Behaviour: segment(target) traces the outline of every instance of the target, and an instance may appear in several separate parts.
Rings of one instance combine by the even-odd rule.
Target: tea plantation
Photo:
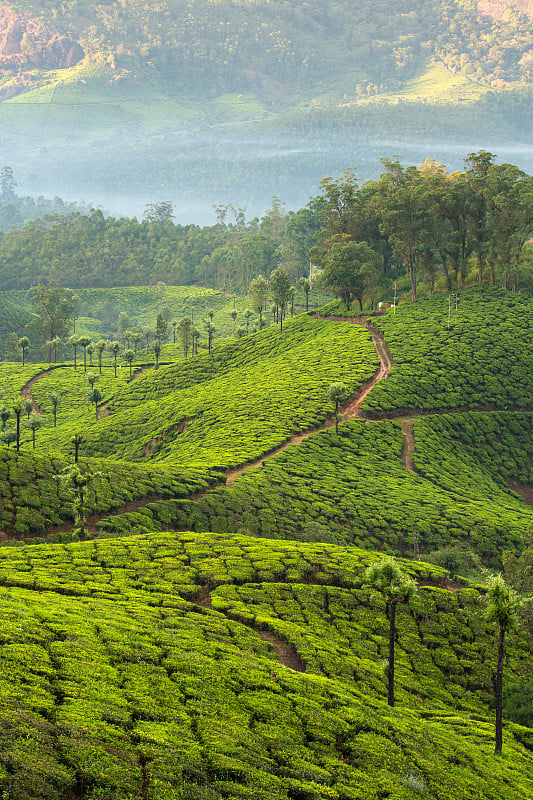
[[[380,384],[364,404],[365,411],[373,417],[405,409],[436,410],[489,406],[499,409],[509,407],[530,408],[533,394],[533,295],[529,293],[512,293],[495,290],[471,291],[460,293],[456,315],[454,300],[451,305],[450,324],[448,328],[448,295],[442,295],[397,307],[396,314],[389,312],[385,318],[375,318],[374,322],[384,335],[395,363],[388,380]]]
[[[331,431],[323,432],[267,460],[261,470],[248,472],[230,486],[209,491],[197,500],[174,505],[174,523],[180,527],[201,530],[234,531],[245,530],[255,536],[303,539],[314,537],[388,551],[412,552],[415,539],[423,553],[459,542],[468,543],[485,559],[497,565],[501,550],[519,548],[523,532],[533,521],[533,510],[507,488],[508,479],[531,483],[531,415],[502,413],[498,415],[478,414],[426,418],[415,423],[417,473],[406,470],[400,458],[403,442],[400,429],[388,420],[369,425],[359,420],[342,425],[338,437]],[[99,523],[103,529],[127,530],[126,519],[117,518]],[[469,434],[475,437],[471,446],[463,446]],[[133,518],[128,525],[139,523]]]
[[[326,396],[329,384],[341,379],[352,393],[373,375],[379,362],[368,332],[360,327],[314,320],[303,315],[285,324],[283,332],[274,326],[216,349],[212,355],[204,354],[187,361],[145,372],[135,381],[124,384],[124,369],[119,384],[102,385],[107,399],[107,416],[86,430],[86,452],[92,455],[132,460],[149,456],[202,466],[225,468],[252,461],[289,439],[293,432],[317,426],[331,413],[332,407]],[[66,392],[77,392],[77,402],[69,404],[65,425],[60,425],[41,441],[40,448],[53,446],[65,452],[68,447],[72,421],[88,420],[94,413],[82,398],[82,377],[78,376]],[[62,369],[60,375],[49,375],[35,387],[34,396],[39,404],[54,386],[61,389],[72,377]]]
[[[19,449],[0,442],[0,799],[5,800],[392,800],[526,800],[533,797],[533,730],[512,720],[531,720],[533,661],[527,635],[519,630],[507,636],[504,684],[521,708],[506,704],[503,755],[494,756],[494,683],[497,629],[485,621],[484,567],[500,569],[504,551],[520,552],[524,535],[533,523],[533,410],[532,406],[533,298],[529,293],[463,292],[448,324],[448,297],[436,296],[371,319],[390,350],[394,365],[378,373],[380,358],[365,325],[303,315],[226,342],[186,360],[178,345],[166,344],[157,370],[151,351],[139,352],[132,366],[107,354],[101,370],[95,357],[90,367],[100,398],[92,402],[82,356],[56,364],[0,364],[2,403],[9,410],[21,395],[32,398],[41,424],[34,439],[23,414]],[[384,599],[364,586],[365,569],[390,553],[417,582],[417,594],[396,610],[396,706],[387,705],[388,623]],[[113,290],[141,322],[154,312],[145,296],[203,310],[203,303],[233,304],[230,297],[204,290],[162,286],[136,290]],[[74,460],[73,436],[79,441],[79,467],[94,478],[85,495],[85,541],[71,541],[77,497],[57,476]],[[429,562],[448,548],[463,548],[478,559],[468,581]],[[338,435],[334,433],[329,387],[340,381],[347,388]],[[98,290],[84,290],[84,303],[96,310],[95,321],[107,302]],[[59,396],[55,426],[51,396]],[[364,386],[373,386],[359,407]]]
[[[128,798],[158,800],[173,798],[383,798],[523,798],[531,795],[531,730],[510,723],[505,728],[506,757],[492,756],[492,726],[487,719],[495,639],[480,614],[480,594],[472,587],[452,593],[436,585],[420,587],[419,596],[399,614],[398,706],[392,710],[383,701],[382,661],[386,648],[386,619],[381,601],[360,586],[362,570],[376,555],[327,545],[301,545],[214,534],[161,534],[67,545],[44,545],[0,552],[2,714],[0,785],[5,795],[20,798]],[[298,671],[280,664],[263,634],[285,640],[302,661]],[[509,652],[508,675],[518,681],[528,658],[527,642],[517,636]],[[444,581],[443,572],[413,562],[408,566],[421,583]],[[204,586],[211,587],[211,609],[198,598]]]

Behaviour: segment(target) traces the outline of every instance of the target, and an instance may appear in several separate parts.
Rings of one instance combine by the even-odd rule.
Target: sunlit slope
[[[454,297],[449,307],[448,295],[441,294],[434,297],[400,305],[394,315],[390,310],[385,318],[375,318],[375,323],[382,332],[389,347],[394,363],[390,376],[376,387],[363,406],[368,415],[377,416],[402,410],[441,410],[492,406],[497,409],[514,408],[531,409],[533,393],[533,294],[525,292],[514,293],[495,290],[471,291],[459,294],[456,314]]]
[[[110,456],[128,459],[155,457],[208,466],[227,467],[251,461],[288,439],[293,432],[318,425],[333,410],[325,395],[332,382],[343,381],[352,393],[373,375],[378,365],[378,358],[367,331],[358,327],[316,320],[303,315],[283,325],[283,331],[275,326],[217,349],[212,355],[201,355],[183,363],[148,371],[117,393],[108,406],[109,415],[86,430],[86,452],[94,456]],[[57,428],[57,445],[63,448],[67,445],[67,431]]]
[[[42,546],[0,551],[3,645],[0,652],[3,686],[0,788],[24,800],[112,796],[148,800],[219,798],[368,800],[385,796],[406,800],[421,793],[431,799],[474,797],[478,800],[521,800],[532,793],[530,729],[506,724],[503,757],[494,758],[492,715],[488,707],[495,660],[495,637],[480,616],[480,594],[469,588],[452,593],[436,586],[423,588],[409,608],[399,608],[397,657],[398,703],[394,710],[386,706],[382,661],[388,645],[384,605],[360,586],[362,571],[375,555],[321,545],[299,545],[209,534],[168,534],[64,546]],[[509,650],[508,680],[518,681],[527,668],[528,651],[524,641],[515,638]],[[302,658],[297,671],[278,662],[275,650],[258,636],[263,629]],[[205,586],[211,587],[212,609],[194,604],[194,600]],[[424,582],[425,567],[414,565],[410,569]],[[430,577],[437,584],[445,576],[433,567]]]
[[[531,415],[505,414],[495,415],[465,414],[456,416],[430,417],[415,423],[415,471],[407,469],[401,458],[404,441],[400,428],[388,420],[367,425],[358,420],[341,426],[338,438],[332,430],[314,436],[267,460],[261,468],[252,470],[227,487],[216,487],[194,501],[176,502],[170,511],[165,502],[151,507],[151,519],[125,514],[98,523],[101,530],[123,532],[138,526],[162,530],[170,512],[174,528],[187,529],[246,532],[260,537],[331,541],[404,554],[425,553],[458,543],[473,548],[485,562],[498,565],[504,549],[519,549],[524,533],[533,522],[533,510],[507,487],[516,483],[531,484]]]
[[[64,459],[56,455],[39,456],[23,448],[18,456],[13,446],[8,450],[4,445],[0,450],[0,529],[2,536],[12,538],[43,535],[60,526],[65,538],[70,539],[74,518],[73,498],[71,493],[60,486],[56,476],[73,461],[72,444],[71,451]],[[79,462],[82,470],[99,473],[94,489],[86,499],[87,512],[104,515],[118,509],[125,511],[125,506],[133,501],[147,502],[154,496],[158,498],[179,498],[204,489],[221,479],[220,474],[208,469],[185,466],[179,469],[164,470],[154,465],[136,465],[98,460],[88,460],[82,457]]]

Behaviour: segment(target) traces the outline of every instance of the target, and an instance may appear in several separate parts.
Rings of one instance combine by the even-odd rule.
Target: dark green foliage
[[[74,516],[70,494],[59,488],[54,476],[62,470],[66,463],[55,458],[34,456],[23,451],[17,456],[15,451],[2,446],[0,452],[0,530],[14,537],[37,536],[44,533],[48,528],[73,520]],[[154,494],[163,497],[183,497],[220,479],[219,474],[191,467],[175,470],[170,474],[156,468],[86,460],[82,458],[81,463],[100,473],[94,488],[95,494],[92,509],[99,513],[108,512],[134,500],[140,500]]]

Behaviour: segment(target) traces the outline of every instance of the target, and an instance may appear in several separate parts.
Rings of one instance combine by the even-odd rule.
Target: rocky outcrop
[[[497,19],[503,19],[506,13],[509,9],[523,13],[533,20],[533,0],[477,0],[477,7],[482,13]]]
[[[83,59],[84,53],[80,43],[67,34],[63,34],[52,30],[41,20],[17,13],[6,7],[0,7],[0,68],[6,70],[16,70],[22,67],[29,68],[54,69],[71,67]]]

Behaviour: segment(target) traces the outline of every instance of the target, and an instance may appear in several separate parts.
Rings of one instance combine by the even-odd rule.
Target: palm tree
[[[61,473],[54,475],[61,484],[69,493],[72,497],[75,517],[75,525],[73,533],[83,539],[87,533],[85,525],[87,507],[91,488],[96,478],[103,474],[99,472],[92,473],[90,472],[82,472],[76,462],[75,464],[64,468]]]
[[[200,331],[194,326],[193,327],[191,331],[192,341],[193,356],[194,355],[198,354],[198,341],[201,335]]]
[[[191,340],[192,323],[189,317],[185,318],[181,319],[178,325],[178,333],[181,344],[183,348],[185,358],[187,358],[189,348]]]
[[[102,358],[104,349],[106,349],[106,341],[102,339],[95,344],[95,349],[97,356],[98,362],[99,372],[100,376],[102,372]]]
[[[76,465],[78,462],[79,447],[86,441],[81,433],[77,432],[71,437],[71,441],[74,446],[74,461]]]
[[[88,383],[91,390],[94,388],[94,384],[98,382],[100,376],[92,371],[91,371],[86,373],[84,377],[85,377],[86,382]]]
[[[349,391],[345,384],[340,382],[338,382],[331,385],[328,390],[328,399],[335,403],[335,432],[338,436],[338,423],[339,417],[338,412],[339,404],[349,396]]]
[[[52,339],[51,344],[54,350],[54,362],[57,363],[57,350],[60,345],[62,345],[62,341],[60,337],[57,336]]]
[[[41,426],[43,421],[40,415],[32,413],[28,418],[27,423],[26,422],[28,428],[32,433],[32,446],[35,450],[35,442],[36,430]]]
[[[6,424],[11,416],[11,410],[7,406],[3,405],[0,408],[0,416],[1,430],[5,432]]]
[[[27,398],[23,398],[22,401],[22,407],[24,412],[26,413],[27,419],[29,419],[30,415],[34,408],[32,399]]]
[[[98,387],[93,387],[87,396],[90,402],[94,403],[95,407],[95,415],[97,421],[98,419],[98,405],[104,398],[103,394]]]
[[[114,354],[114,377],[117,378],[117,355],[120,349],[120,343],[117,341],[112,341],[107,343],[107,349]]]
[[[87,373],[87,349],[89,345],[90,345],[92,341],[91,337],[87,336],[79,336],[78,339],[78,344],[83,348],[84,358],[84,372]]]
[[[518,622],[518,612],[523,602],[516,592],[507,584],[501,575],[491,576],[488,583],[486,618],[488,622],[495,622],[499,629],[498,644],[497,667],[495,683],[495,755],[500,755],[502,750],[502,697],[503,673],[505,650],[505,632],[516,629]]]
[[[75,335],[69,336],[68,342],[72,345],[74,353],[74,369],[77,370],[77,348],[80,344],[80,337]]]
[[[52,406],[54,422],[54,427],[56,427],[57,409],[60,404],[61,397],[56,391],[50,391],[47,396]]]
[[[11,408],[15,416],[16,420],[16,447],[18,453],[20,449],[20,419],[24,409],[24,398],[21,397],[15,401]]]
[[[30,343],[29,338],[25,336],[23,336],[18,340],[18,344],[22,351],[22,366],[26,365],[25,364],[25,353]]]
[[[364,575],[363,586],[381,594],[386,600],[386,611],[389,622],[389,648],[388,671],[388,705],[393,707],[395,702],[394,693],[394,657],[395,627],[396,607],[399,602],[406,603],[416,593],[416,584],[410,576],[402,570],[398,563],[392,558],[386,558],[369,566]]]
[[[216,330],[215,326],[210,319],[204,319],[202,322],[207,335],[208,343],[208,353],[211,354],[212,341],[214,337]]]
[[[123,354],[123,357],[125,361],[129,364],[130,378],[131,380],[132,376],[132,362],[134,361],[135,357],[135,352],[131,349],[126,349]]]
[[[161,344],[160,339],[156,338],[153,345],[153,349],[155,357],[155,369],[158,369],[159,365],[159,359],[161,351]]]

